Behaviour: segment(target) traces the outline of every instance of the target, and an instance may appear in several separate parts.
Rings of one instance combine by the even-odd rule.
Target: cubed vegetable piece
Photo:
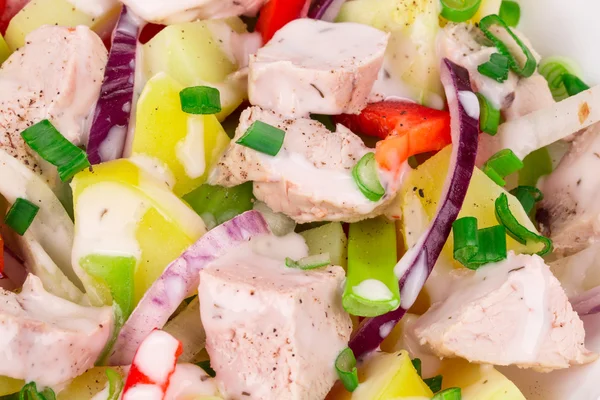
[[[181,108],[179,93],[185,87],[164,73],[160,73],[148,81],[139,99],[136,114],[135,134],[132,146],[132,156],[138,156],[149,157],[168,169],[175,180],[173,190],[177,196],[183,196],[200,186],[206,179],[209,170],[227,146],[230,140],[217,119],[214,115],[193,115],[185,113]]]
[[[8,395],[19,392],[25,383],[23,380],[15,379],[3,376],[0,376],[0,396]]]
[[[205,232],[205,225],[199,216],[186,204],[175,196],[164,183],[156,179],[128,160],[122,159],[94,166],[93,172],[86,170],[76,175],[72,183],[75,208],[75,251],[74,256],[80,260],[87,256],[95,254],[113,254],[125,257],[132,256],[137,260],[134,275],[134,305],[139,300],[147,289],[162,272],[167,265],[176,258]],[[110,292],[106,286],[99,283],[97,277],[93,280],[84,272],[79,270],[92,302],[103,304],[110,302]],[[104,280],[110,286],[109,277],[105,275]],[[123,267],[127,265],[114,263]],[[116,271],[115,276],[122,273]]]
[[[309,251],[309,255],[313,255],[329,253],[332,264],[342,266],[345,270],[347,266],[347,252],[348,240],[340,222],[334,222],[310,229],[300,233],[304,238],[308,246]]]
[[[11,52],[4,38],[0,34],[0,64],[4,62],[10,56]]]
[[[230,51],[227,47],[231,45],[232,35],[245,32],[245,26],[237,17],[225,20],[199,21],[167,26],[144,46],[144,57],[143,70],[145,75],[149,78],[160,72],[165,72],[186,87],[195,86],[212,86],[220,90],[220,94],[222,111],[216,115],[220,122],[239,106],[246,96],[245,82],[227,77],[238,69],[236,61],[231,58]]]
[[[109,367],[96,367],[87,371],[69,383],[68,386],[57,394],[57,400],[90,399],[103,390],[108,382],[106,371]],[[126,370],[122,367],[110,367],[116,372],[124,378],[126,375]]]
[[[120,4],[118,3],[113,7],[108,9],[99,16],[95,16],[89,15],[78,9],[69,0],[36,0],[30,2],[19,12],[15,15],[9,24],[5,35],[5,39],[10,49],[14,50],[24,45],[26,35],[38,28],[44,25],[57,25],[71,27],[82,25],[88,26],[102,37],[107,37],[110,33],[119,14],[120,10]]]

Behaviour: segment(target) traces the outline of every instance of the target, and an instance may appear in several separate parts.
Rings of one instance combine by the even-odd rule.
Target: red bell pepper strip
[[[279,29],[291,21],[306,15],[310,1],[304,0],[270,0],[266,5],[262,7],[255,27],[256,31],[260,32],[263,39],[263,43],[267,43]]]
[[[448,112],[429,108],[418,104],[404,101],[394,101],[389,100],[370,104],[358,115],[345,114],[335,117],[335,121],[344,125],[354,132],[383,139],[376,144],[376,159],[379,166],[390,171],[397,171],[403,162],[413,155],[439,150],[451,143],[450,126],[450,116]]]
[[[182,346],[181,342],[169,334],[161,330],[154,329],[144,340],[140,345],[135,355],[124,386],[122,400],[145,398],[145,400],[163,400],[168,387],[170,379],[175,370],[178,357],[182,354]]]

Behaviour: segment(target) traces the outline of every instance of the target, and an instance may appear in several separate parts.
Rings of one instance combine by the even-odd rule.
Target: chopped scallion
[[[477,219],[473,217],[464,217],[456,220],[453,224],[454,252],[454,258],[467,268],[476,270],[481,266],[488,263],[501,261],[507,257],[506,238],[506,232],[504,228],[499,225],[487,228],[477,229]]]
[[[519,22],[521,14],[520,6],[517,2],[509,0],[503,0],[500,7],[499,14],[500,18],[505,21],[508,26],[512,27],[516,27]]]
[[[56,396],[54,392],[51,388],[45,388],[42,392],[38,391],[35,382],[30,382],[24,385],[18,394],[16,392],[14,395],[14,400],[56,400]]]
[[[357,388],[359,383],[358,379],[358,375],[356,365],[356,359],[351,349],[347,346],[337,357],[335,363],[335,368],[337,372],[339,378],[342,383],[347,391],[352,392]]]
[[[480,109],[480,130],[492,136],[494,136],[497,132],[500,121],[501,116],[500,111],[493,106],[487,98],[480,93],[477,93],[477,97],[479,101]]]
[[[453,22],[463,22],[468,20],[474,16],[477,12],[481,4],[481,0],[441,0],[442,9],[441,16],[446,19]]]
[[[543,59],[540,63],[538,69],[539,73],[546,79],[549,88],[555,101],[560,101],[566,99],[569,95],[565,87],[563,80],[563,76],[566,74],[575,74],[577,69],[572,60],[564,57],[549,57]]]
[[[203,369],[210,377],[214,377],[216,376],[216,372],[212,369],[210,362],[210,360],[205,360],[203,361],[197,362],[196,365]]]
[[[573,96],[581,92],[590,88],[587,84],[583,82],[580,78],[570,73],[563,74],[563,83],[569,96]]]
[[[527,155],[523,160],[524,167],[519,171],[518,184],[525,186],[536,186],[539,179],[542,176],[550,174],[553,170],[552,159],[547,148],[543,147]]]
[[[552,241],[548,238],[537,234],[529,230],[519,222],[509,209],[508,198],[504,192],[495,200],[495,212],[497,221],[504,226],[508,234],[519,243],[527,245],[534,243],[539,243],[542,247],[536,254],[541,256],[546,254],[552,250]]]
[[[503,179],[509,175],[520,170],[523,166],[523,162],[509,149],[502,149],[485,162],[482,169],[484,173],[498,184],[498,185],[503,186],[507,183]]]
[[[442,375],[439,375],[429,378],[423,380],[424,382],[430,389],[433,393],[436,393],[440,391],[442,387]]]
[[[287,267],[292,268],[306,270],[310,270],[327,266],[331,264],[329,253],[325,253],[316,255],[308,256],[296,261],[290,258],[285,258],[285,263]]]
[[[435,394],[432,400],[462,400],[462,398],[461,389],[457,387],[452,387],[454,388],[448,388]]]
[[[411,361],[415,369],[420,377],[422,376],[422,362],[419,358],[415,358],[411,360]]]
[[[68,140],[46,119],[22,131],[21,135],[25,142],[42,158],[53,165],[57,167],[59,176],[62,181],[66,181],[73,177],[76,173],[91,166],[87,158],[85,151],[74,145]]]
[[[359,189],[367,199],[375,202],[381,199],[385,195],[385,190],[381,184],[378,176],[376,159],[373,152],[369,152],[362,157],[354,167],[352,171],[352,175]]]
[[[7,213],[4,219],[5,224],[8,226],[18,234],[22,236],[27,230],[33,221],[39,210],[38,206],[23,198],[17,198]]]
[[[527,214],[530,214],[534,207],[537,202],[543,200],[543,195],[541,191],[535,187],[529,186],[518,186],[518,187],[510,191],[519,201]]]
[[[236,143],[272,156],[276,156],[279,152],[283,144],[285,136],[285,131],[276,127],[272,126],[261,121],[254,121],[246,131],[236,142]]]
[[[494,43],[500,54],[501,54],[508,58],[508,64],[511,70],[520,76],[527,77],[531,76],[536,71],[537,62],[531,51],[523,43],[520,39],[498,15],[493,14],[485,17],[481,20],[479,26],[486,37]],[[507,44],[506,44],[492,32],[492,26],[498,26],[503,29],[509,34],[520,49],[526,61],[521,66],[517,58],[512,53]],[[523,57],[517,57],[520,59]]]
[[[180,91],[180,99],[182,111],[189,114],[200,114],[204,115],[211,114],[218,114],[221,110],[220,93],[218,89],[207,86],[197,86],[193,87],[188,87]]]
[[[481,74],[495,80],[500,83],[504,82],[508,78],[509,72],[509,61],[508,57],[498,53],[494,53],[490,56],[490,60],[478,66],[477,70]]]
[[[122,379],[121,375],[111,368],[107,368],[105,372],[108,379],[109,389],[107,400],[118,400],[124,385],[123,379]]]

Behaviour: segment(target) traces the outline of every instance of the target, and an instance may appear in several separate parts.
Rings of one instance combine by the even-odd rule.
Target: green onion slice
[[[541,256],[546,254],[552,250],[552,242],[550,239],[532,232],[519,223],[510,210],[508,202],[508,198],[504,192],[495,200],[495,212],[497,221],[504,226],[508,234],[519,243],[527,245],[534,243],[538,243],[542,245],[542,249],[536,253]]]
[[[545,78],[548,83],[549,88],[555,101],[560,101],[569,97],[567,90],[563,81],[563,76],[566,74],[571,74],[575,75],[578,69],[573,61],[564,57],[551,57],[545,58],[540,62],[538,69],[539,73]]]
[[[580,78],[570,73],[563,74],[563,83],[569,96],[573,96],[581,92],[590,88],[587,84],[583,82]]]
[[[454,250],[454,258],[467,268],[475,270],[484,264],[501,261],[507,257],[506,234],[505,228],[499,225],[477,230],[477,219],[474,217],[464,217],[456,220],[453,224]]]
[[[424,382],[430,389],[433,393],[436,393],[440,391],[442,387],[442,375],[439,375],[429,378],[423,380]]]
[[[68,140],[46,119],[22,131],[21,135],[25,142],[42,158],[53,165],[57,167],[59,176],[62,181],[66,181],[72,178],[78,172],[91,166],[87,158],[85,151],[74,145]]]
[[[500,83],[504,82],[508,78],[509,72],[509,58],[499,53],[494,53],[490,56],[490,60],[478,66],[478,72],[483,75],[495,80]]]
[[[358,387],[358,375],[356,365],[356,359],[351,349],[347,346],[337,357],[335,363],[335,368],[337,372],[339,378],[347,391],[352,392]]]
[[[268,155],[275,156],[278,154],[283,144],[285,136],[285,131],[276,127],[272,126],[261,121],[254,121],[244,134],[238,139],[236,143]]]
[[[491,156],[484,164],[482,170],[487,175],[499,185],[503,187],[506,183],[504,180],[505,177],[523,168],[523,162],[509,149],[504,149]]]
[[[477,12],[481,4],[481,0],[441,0],[442,11],[441,12],[441,16],[446,19],[453,22],[463,22],[468,20],[474,16]]]
[[[415,358],[411,360],[413,366],[420,377],[422,376],[422,362],[419,358]]]
[[[182,111],[189,114],[200,114],[204,115],[211,114],[218,114],[221,110],[220,93],[218,89],[207,86],[196,86],[186,88],[180,91],[180,99]]]
[[[547,148],[543,147],[527,155],[523,160],[524,167],[519,171],[518,184],[525,186],[536,186],[539,179],[542,176],[550,174],[553,170],[552,159]]]
[[[38,206],[23,198],[17,198],[16,200],[9,210],[4,219],[5,224],[8,226],[21,236],[25,233],[33,221],[39,210]]]
[[[510,69],[520,76],[527,77],[531,76],[536,71],[537,61],[529,49],[509,27],[498,15],[493,14],[485,17],[480,21],[480,28],[488,39],[492,41],[500,53],[508,58],[508,62]],[[512,39],[520,49],[522,53],[517,57],[523,61],[519,62],[507,45],[492,31],[494,26],[498,26],[509,34]]]
[[[329,253],[324,253],[322,254],[314,255],[305,257],[297,261],[295,261],[289,257],[285,259],[285,263],[287,267],[292,268],[306,270],[310,270],[330,265],[331,261]]]
[[[124,385],[123,379],[122,379],[121,375],[111,368],[107,368],[105,372],[107,376],[108,380],[109,387],[109,391],[107,400],[118,400]]]
[[[518,199],[526,213],[530,214],[534,207],[537,202],[543,200],[543,195],[541,191],[537,188],[532,186],[519,186],[510,191],[511,195],[512,194]]]
[[[23,386],[17,397],[15,393],[14,400],[56,400],[56,396],[54,392],[51,388],[47,388],[40,392],[37,389],[35,382],[30,382]]]
[[[512,27],[516,27],[519,22],[521,14],[520,6],[517,2],[509,0],[504,0],[501,4],[499,12],[499,15],[502,20],[505,21],[508,26]]]
[[[487,98],[480,93],[476,93],[477,97],[479,101],[480,109],[480,130],[492,136],[496,135],[500,121],[500,111],[493,106]]]
[[[448,388],[435,394],[432,400],[462,400],[462,398],[461,389],[457,387],[452,387],[454,388]]]
[[[214,378],[216,376],[216,372],[212,368],[210,362],[210,360],[205,360],[203,361],[197,362],[196,365],[203,369],[209,376]]]
[[[354,167],[352,171],[352,175],[359,189],[367,199],[375,202],[381,199],[384,195],[385,191],[378,177],[377,166],[374,153],[371,152],[364,155]]]

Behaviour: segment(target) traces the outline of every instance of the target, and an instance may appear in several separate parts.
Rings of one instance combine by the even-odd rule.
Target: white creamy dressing
[[[156,158],[147,155],[145,154],[137,153],[130,156],[128,159],[133,163],[148,173],[166,184],[169,188],[173,188],[176,182],[174,175],[167,164]]]
[[[206,169],[205,151],[204,144],[204,118],[190,117],[187,124],[187,133],[185,137],[176,144],[176,154],[179,161],[184,168],[186,175],[190,178],[194,179],[203,175]]]
[[[375,279],[367,279],[362,281],[357,285],[352,287],[352,291],[358,296],[370,301],[384,301],[393,299],[393,294],[390,290],[384,283],[379,280]]]
[[[100,157],[104,160],[112,160],[117,159],[121,157],[121,153],[126,139],[127,130],[124,126],[118,125],[113,125],[110,129],[106,138],[99,146],[99,153]]]
[[[169,382],[169,386],[165,395],[164,400],[182,400],[200,398],[203,396],[219,396],[219,394],[215,380],[207,375],[201,368],[193,364],[178,364]]]
[[[205,22],[212,35],[214,40],[219,42],[222,51],[233,64],[237,65],[240,70],[248,65],[250,54],[254,54],[262,46],[262,38],[258,32],[248,33],[239,33],[235,31],[227,24],[220,21],[213,21],[209,20]]]
[[[69,2],[77,9],[81,11],[91,17],[95,18],[99,18],[107,14],[120,3],[116,0],[66,0]]]
[[[480,113],[480,107],[479,102],[476,95],[471,91],[458,91],[458,99],[468,116],[474,119],[479,119]]]
[[[379,331],[379,336],[382,338],[386,338],[391,332],[395,326],[396,325],[395,321],[389,321],[380,326]]]
[[[600,243],[596,243],[579,252],[570,256],[558,259],[550,264],[551,270],[560,282],[568,297],[571,298],[581,294],[600,285]]]

